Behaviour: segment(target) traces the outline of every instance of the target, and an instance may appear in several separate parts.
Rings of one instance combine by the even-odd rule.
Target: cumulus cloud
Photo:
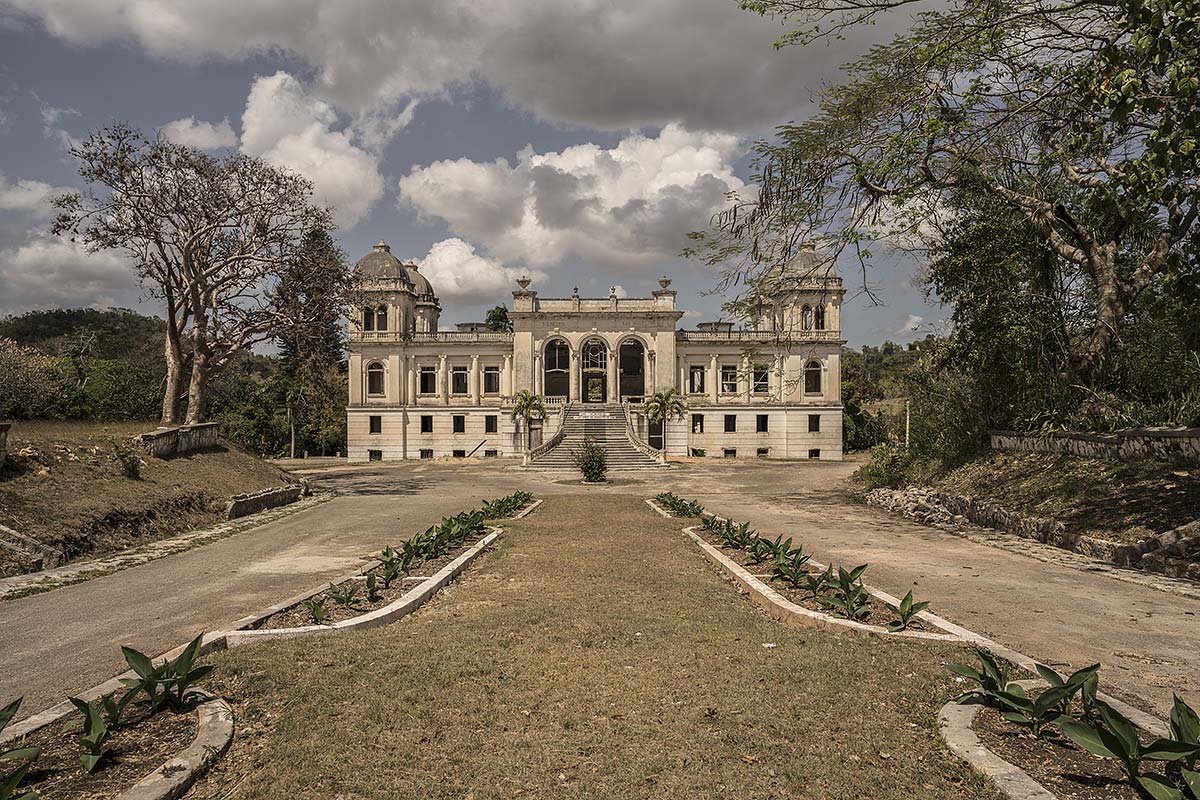
[[[87,253],[63,239],[44,235],[36,235],[24,241],[0,250],[0,313],[17,313],[35,308],[58,307],[100,307],[129,304],[139,296],[135,276],[124,258],[115,252]]]
[[[250,155],[259,156],[272,163],[295,170],[313,182],[317,201],[332,206],[338,225],[351,228],[370,210],[383,194],[383,180],[378,168],[378,157],[356,145],[351,132],[337,129],[338,119],[335,109],[327,103],[311,95],[295,77],[283,70],[272,75],[257,77],[250,89],[242,119],[241,149]]]
[[[217,124],[204,121],[197,121],[193,115],[170,122],[163,126],[162,132],[165,137],[175,143],[206,150],[232,147],[237,145],[238,139],[227,117]]]
[[[505,159],[481,163],[465,159],[439,161],[413,170],[399,180],[400,198],[427,217],[442,218],[457,235],[479,243],[499,258],[541,266],[553,265],[570,254],[613,266],[636,267],[675,257],[685,245],[687,232],[704,226],[712,213],[725,205],[727,191],[740,191],[745,184],[733,174],[732,162],[739,152],[739,138],[726,134],[690,131],[678,125],[667,125],[656,138],[632,133],[609,150],[590,143],[565,148],[562,152],[538,154],[526,147],[514,165]]]
[[[505,292],[512,290],[516,279],[524,273],[535,280],[546,278],[545,273],[538,271],[530,272],[505,266],[500,262],[477,253],[472,245],[458,238],[450,238],[434,244],[427,255],[417,262],[419,270],[430,282],[439,298],[463,304],[485,303],[504,296]]]
[[[50,204],[50,200],[53,196],[69,191],[64,187],[57,187],[41,181],[18,178],[11,182],[0,172],[0,211],[18,212],[33,218],[44,219],[52,216],[54,210]]]
[[[411,98],[442,94],[456,86],[484,80],[513,103],[552,121],[616,130],[680,121],[696,129],[744,130],[792,118],[810,105],[810,90],[836,76],[837,66],[909,23],[907,11],[898,12],[835,42],[775,51],[771,45],[783,29],[778,21],[741,11],[733,1],[643,0],[560,0],[549,5],[542,0],[443,0],[361,0],[351,10],[326,0],[157,0],[4,0],[10,6],[42,22],[51,34],[82,45],[109,40],[131,41],[158,58],[195,60],[213,56],[240,58],[278,49],[313,65],[320,96],[357,115],[397,113]]]
[[[903,323],[889,333],[893,336],[911,336],[921,325],[924,321],[924,316],[913,314],[909,314]]]

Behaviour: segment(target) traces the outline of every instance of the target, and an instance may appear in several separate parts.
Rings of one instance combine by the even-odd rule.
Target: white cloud
[[[68,131],[60,125],[63,120],[70,117],[80,116],[80,111],[71,107],[56,107],[45,102],[35,91],[32,95],[38,104],[43,125],[43,132],[46,137],[57,141],[64,150],[68,150],[74,145],[74,141]]]
[[[378,168],[378,157],[355,145],[351,132],[336,129],[338,119],[336,111],[327,103],[312,96],[296,78],[281,70],[273,75],[257,77],[250,90],[242,120],[241,149],[250,155],[259,156],[272,163],[295,170],[313,182],[317,201],[332,206],[338,225],[351,228],[370,210],[383,194],[383,180]]]
[[[441,94],[458,85],[484,81],[500,91],[509,102],[556,122],[619,130],[679,121],[693,128],[738,130],[775,124],[811,106],[810,91],[836,76],[838,66],[910,22],[907,9],[884,17],[841,40],[775,51],[771,45],[785,28],[779,21],[739,10],[733,0],[614,0],[605,3],[594,0],[441,0],[360,0],[352,8],[321,0],[4,0],[9,6],[40,20],[51,34],[76,43],[91,44],[109,40],[131,40],[156,57],[196,61],[211,55],[238,59],[279,49],[314,66],[320,96],[358,116],[397,113],[411,98]]]
[[[732,162],[740,150],[737,137],[726,134],[689,131],[678,125],[667,125],[656,138],[631,133],[610,150],[591,144],[571,146],[558,153],[535,154],[529,147],[520,153],[515,165],[503,159],[484,163],[463,159],[440,161],[414,169],[399,181],[401,199],[428,217],[443,218],[456,234],[480,243],[499,258],[541,266],[556,264],[568,255],[577,255],[596,263],[635,268],[676,257],[686,243],[686,232],[706,226],[710,215],[726,205],[726,192],[742,190],[744,183],[733,174]]]
[[[910,336],[917,331],[919,327],[924,321],[924,316],[913,314],[909,314],[903,323],[894,330],[889,333],[894,336]]]
[[[227,117],[217,124],[204,121],[197,121],[193,115],[170,122],[163,126],[162,133],[167,139],[178,144],[207,150],[237,146],[238,139]]]
[[[428,279],[439,298],[463,304],[484,303],[503,296],[514,288],[515,280],[523,274],[527,274],[534,279],[544,279],[546,274],[539,271],[530,272],[505,266],[500,262],[476,253],[472,245],[458,238],[451,238],[434,244],[427,255],[417,263],[420,272]]]
[[[35,236],[10,248],[0,249],[0,313],[16,313],[36,308],[128,305],[137,297],[136,276],[123,257],[111,250],[93,254],[82,251],[67,240],[46,235]]]
[[[2,172],[0,175],[0,211],[19,212],[34,218],[44,219],[53,215],[54,210],[49,201],[53,196],[69,191],[64,187],[58,187],[39,181],[18,178],[15,182],[9,182]]]
[[[625,298],[629,295],[627,291],[622,285],[618,284],[610,288],[610,293],[618,298]]]

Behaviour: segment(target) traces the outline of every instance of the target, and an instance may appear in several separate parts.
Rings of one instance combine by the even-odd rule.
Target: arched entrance
[[[636,339],[629,339],[621,343],[618,353],[619,367],[619,389],[620,399],[631,399],[640,401],[645,396],[645,349],[642,343]]]
[[[547,397],[568,397],[570,388],[570,350],[568,344],[559,338],[547,343],[544,355],[543,378],[543,394]]]
[[[604,403],[608,401],[607,372],[608,367],[607,346],[602,340],[591,340],[583,345],[581,357],[581,391],[583,403]]]

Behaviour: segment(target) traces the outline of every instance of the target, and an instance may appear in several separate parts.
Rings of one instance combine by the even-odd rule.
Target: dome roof
[[[761,278],[760,289],[770,291],[784,291],[808,283],[823,284],[827,281],[834,280],[841,281],[836,266],[836,260],[818,253],[814,245],[806,242],[790,260],[780,266],[774,267],[764,273]]]
[[[411,263],[404,265],[406,272],[406,277],[413,287],[413,291],[417,296],[428,295],[433,295],[434,291],[429,281],[420,273],[416,264]]]
[[[405,267],[396,257],[391,254],[390,248],[382,239],[371,251],[357,262],[355,266],[356,273],[367,279],[397,280],[411,287],[413,283]]]

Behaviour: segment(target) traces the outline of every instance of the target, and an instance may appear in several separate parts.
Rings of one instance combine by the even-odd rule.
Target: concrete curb
[[[233,711],[225,700],[207,695],[210,699],[197,706],[199,725],[197,734],[190,745],[132,787],[118,796],[117,800],[176,800],[184,795],[192,785],[230,746],[234,733]]]
[[[328,625],[312,625],[290,628],[228,631],[218,635],[223,637],[225,648],[234,648],[248,643],[268,640],[323,635],[342,631],[367,629],[384,625],[402,618],[416,610],[461,572],[503,533],[503,529],[494,527],[488,535],[452,562],[392,603],[370,612]],[[324,587],[312,593],[324,591]]]
[[[526,517],[539,507],[544,501],[544,499],[536,499],[534,502],[527,506],[514,516],[509,518],[514,520]]]
[[[951,751],[978,771],[988,776],[1002,793],[1012,800],[1058,800],[1057,796],[1050,792],[1020,768],[1006,761],[984,746],[970,726],[982,705],[964,705],[952,700],[940,709],[938,717],[940,734]],[[1045,684],[1041,680],[1016,681],[1026,689]]]

